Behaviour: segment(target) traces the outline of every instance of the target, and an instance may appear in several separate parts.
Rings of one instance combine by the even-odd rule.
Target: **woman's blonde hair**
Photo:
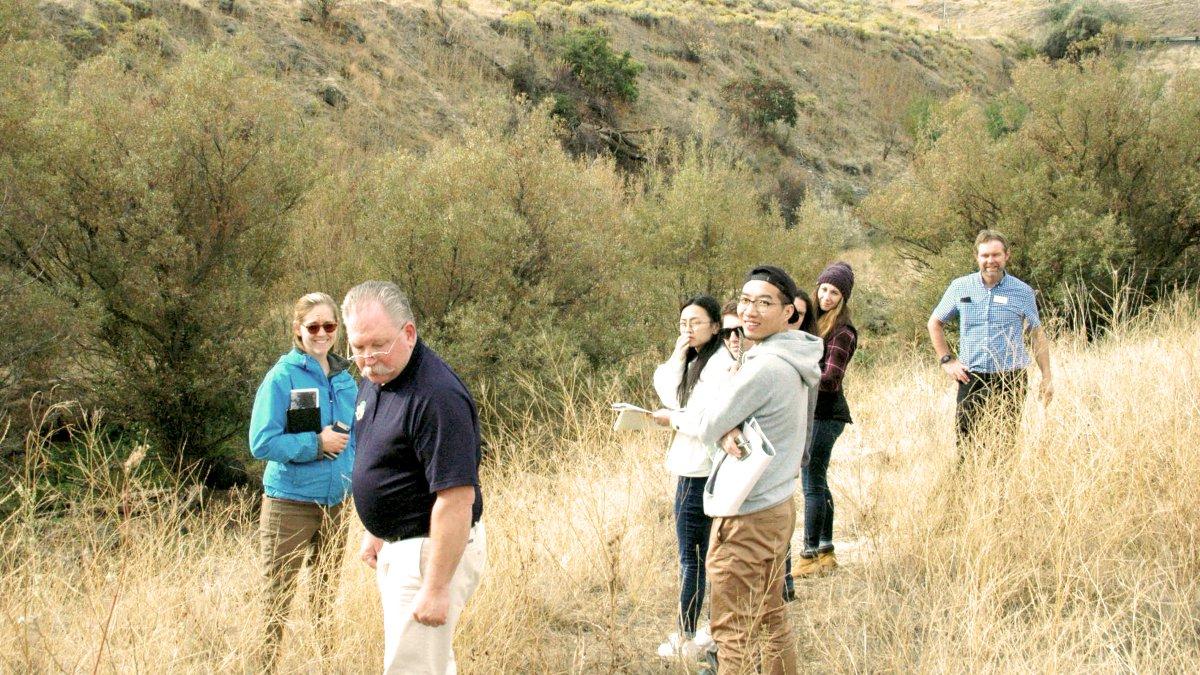
[[[313,292],[305,295],[297,300],[293,308],[292,335],[293,346],[303,351],[304,347],[299,334],[300,322],[314,307],[325,305],[330,307],[336,322],[340,323],[337,304],[331,296],[322,292]]]
[[[850,313],[844,295],[835,307],[827,311],[821,311],[817,302],[818,314],[815,325],[816,335],[827,340],[829,336],[838,326],[851,323]]]

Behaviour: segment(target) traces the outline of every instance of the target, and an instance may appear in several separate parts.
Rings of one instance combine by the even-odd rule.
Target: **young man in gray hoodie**
[[[744,365],[720,394],[699,407],[678,411],[658,411],[656,418],[709,444],[720,442],[722,449],[736,458],[742,455],[740,426],[753,416],[777,453],[734,517],[713,519],[706,570],[711,589],[711,625],[723,672],[796,673],[796,651],[782,593],[784,560],[797,518],[793,496],[805,453],[820,374],[821,340],[809,334],[788,329],[794,311],[795,283],[781,268],[761,265],[748,273],[737,306],[746,336],[757,344],[746,354]]]

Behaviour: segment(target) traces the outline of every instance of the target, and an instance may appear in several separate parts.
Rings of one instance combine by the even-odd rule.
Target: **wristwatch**
[[[940,362],[941,365],[944,365],[955,359],[954,354],[948,354],[941,357]]]

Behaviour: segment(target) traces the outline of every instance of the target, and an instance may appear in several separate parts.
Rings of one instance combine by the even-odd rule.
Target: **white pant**
[[[450,605],[446,623],[436,628],[418,623],[412,616],[413,602],[421,586],[428,553],[428,538],[422,537],[384,543],[377,555],[376,573],[382,604],[385,636],[384,657],[384,675],[396,673],[419,675],[454,675],[457,671],[452,644],[454,629],[465,605],[479,584],[486,567],[486,540],[483,525],[481,521],[471,528],[467,545],[450,584]]]

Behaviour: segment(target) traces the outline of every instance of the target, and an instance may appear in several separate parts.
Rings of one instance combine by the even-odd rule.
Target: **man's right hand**
[[[337,456],[344,450],[348,443],[349,435],[332,430],[332,426],[327,426],[318,434],[319,448],[320,453],[331,458]]]
[[[942,369],[953,379],[959,382],[964,383],[969,382],[969,372],[959,359],[954,359],[942,365]]]
[[[369,532],[364,532],[362,543],[360,547],[360,559],[372,569],[376,569],[377,555],[383,543],[383,540],[370,534]]]

